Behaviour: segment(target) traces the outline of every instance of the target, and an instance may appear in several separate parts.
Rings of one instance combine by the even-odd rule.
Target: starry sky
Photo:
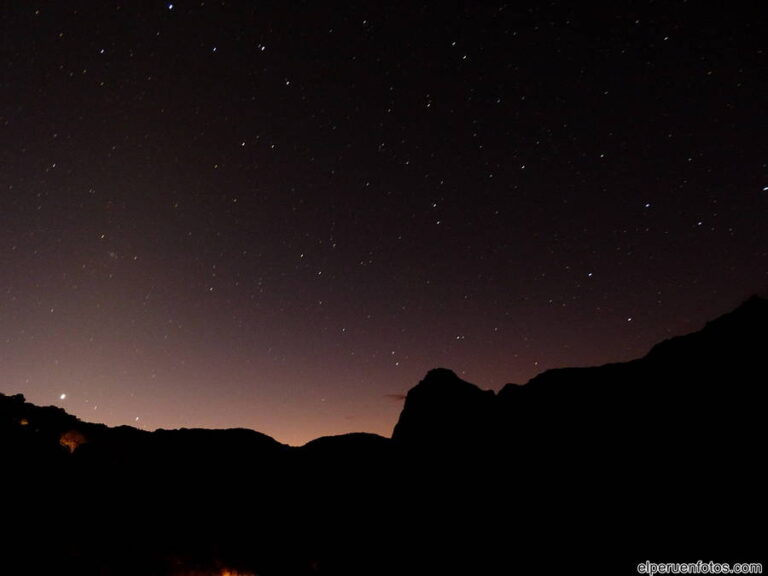
[[[660,339],[694,330],[768,286],[768,148],[765,129],[768,83],[764,2],[557,2],[393,2],[225,1],[131,2],[4,2],[0,67],[0,392],[25,394],[32,403],[58,405],[86,420],[146,428],[249,427],[295,445],[323,435],[365,431],[389,435],[402,407],[402,395],[432,367],[445,366],[486,389],[524,381],[549,368],[600,364],[639,357]]]

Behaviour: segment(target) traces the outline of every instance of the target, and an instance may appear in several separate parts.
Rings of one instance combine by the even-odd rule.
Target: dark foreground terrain
[[[496,395],[463,381],[447,369],[432,370],[409,393],[392,439],[362,433],[319,439],[294,449],[252,430],[181,430],[148,432],[81,422],[60,409],[27,404],[22,396],[0,396],[0,434],[3,537],[0,541],[0,575],[271,575],[294,574],[633,574],[638,561],[761,562],[765,541],[765,396],[767,352],[768,300],[754,298],[695,333],[660,343],[641,360],[599,367],[555,370],[539,375],[524,386],[508,385]]]

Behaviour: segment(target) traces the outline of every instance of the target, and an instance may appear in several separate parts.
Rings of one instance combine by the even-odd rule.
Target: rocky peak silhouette
[[[392,435],[394,441],[409,444],[417,444],[437,449],[443,446],[488,441],[488,435],[491,431],[488,427],[488,414],[493,408],[494,392],[482,389],[461,379],[453,371],[443,368],[438,368],[429,371],[423,380],[408,392],[403,409]]]

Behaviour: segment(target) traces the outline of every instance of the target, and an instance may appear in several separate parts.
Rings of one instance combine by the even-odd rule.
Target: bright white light
[[[60,393],[60,400],[65,400],[67,398],[67,394],[66,393],[62,393],[61,395]]]

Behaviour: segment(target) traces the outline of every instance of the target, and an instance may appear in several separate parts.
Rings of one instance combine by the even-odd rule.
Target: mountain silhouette
[[[568,570],[589,563],[589,573],[632,573],[641,561],[755,561],[763,543],[753,523],[763,514],[763,483],[759,465],[764,451],[767,300],[755,297],[695,333],[661,342],[638,360],[590,368],[548,370],[523,385],[508,384],[497,393],[476,387],[445,368],[431,370],[408,394],[391,439],[365,433],[321,438],[294,448],[252,430],[141,430],[83,422],[59,408],[34,406],[20,396],[0,395],[0,440],[5,534],[0,547],[0,574],[152,575],[295,574],[430,574],[448,571],[475,574],[538,574]]]
[[[488,425],[492,418],[495,398],[493,391],[483,390],[474,385],[462,380],[451,370],[440,368],[429,371],[423,380],[410,390],[407,394],[404,407],[392,435],[393,440],[406,444],[420,444],[426,449],[432,449],[485,442],[492,431]]]

